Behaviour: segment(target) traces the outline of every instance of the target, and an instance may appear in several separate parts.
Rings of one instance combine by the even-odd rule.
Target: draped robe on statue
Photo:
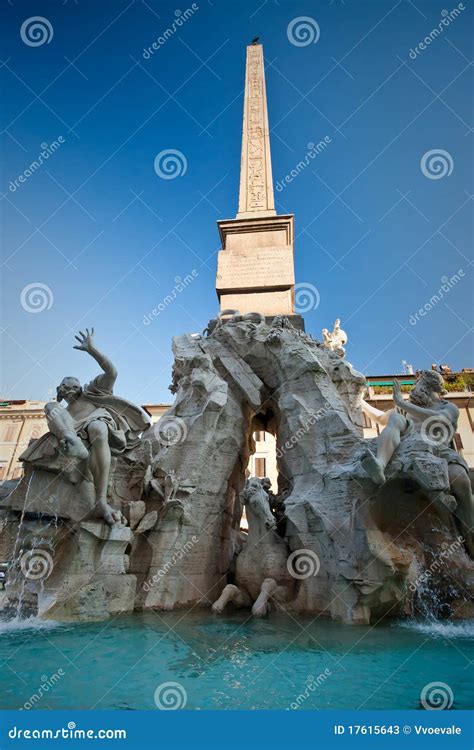
[[[75,431],[86,444],[90,443],[87,428],[92,421],[99,420],[105,423],[108,429],[108,441],[112,454],[118,454],[134,448],[139,442],[139,435],[150,426],[150,419],[144,410],[125,399],[114,395],[112,390],[104,389],[100,384],[100,375],[84,386],[82,396],[93,404],[97,408],[81,420],[75,420]],[[20,456],[20,460],[32,462],[36,460],[55,457],[59,451],[59,442],[56,436],[49,432],[32,442]]]

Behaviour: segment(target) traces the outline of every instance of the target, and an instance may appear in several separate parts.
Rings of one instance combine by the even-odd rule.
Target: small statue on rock
[[[113,389],[117,376],[117,370],[111,361],[94,346],[94,328],[75,337],[79,343],[74,348],[88,353],[99,365],[104,372],[83,387],[78,379],[70,376],[63,378],[57,389],[57,400],[46,404],[45,413],[50,431],[28,446],[20,457],[22,461],[34,462],[61,453],[80,462],[87,462],[83,476],[89,472],[92,476],[95,493],[95,503],[98,514],[110,525],[123,521],[122,514],[107,503],[107,492],[112,454],[119,454],[136,447],[140,441],[139,436],[150,424],[150,419],[144,410],[128,401],[113,394]],[[68,403],[65,409],[59,405],[64,399]]]
[[[340,319],[336,319],[332,332],[329,332],[327,328],[322,329],[323,346],[331,351],[335,352],[342,357],[345,355],[345,351],[344,346],[347,342],[348,338],[344,330],[341,329],[340,324]]]

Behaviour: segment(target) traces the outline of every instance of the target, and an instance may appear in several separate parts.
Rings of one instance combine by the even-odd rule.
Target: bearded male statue
[[[82,387],[78,379],[70,376],[63,378],[57,389],[57,400],[46,404],[45,413],[50,431],[34,442],[20,455],[20,460],[33,463],[37,460],[43,460],[61,453],[80,462],[82,477],[91,474],[95,492],[95,505],[97,513],[109,526],[122,520],[121,512],[113,509],[107,502],[107,492],[112,454],[119,454],[134,448],[140,441],[139,436],[150,424],[150,419],[144,410],[128,401],[113,394],[113,389],[117,376],[117,370],[111,361],[94,346],[94,328],[85,332],[80,331],[76,339],[79,343],[74,348],[89,353],[104,372]],[[66,409],[59,406],[63,399],[67,404]]]
[[[474,558],[474,545],[472,535],[474,516],[474,503],[469,475],[469,469],[465,459],[453,448],[453,440],[459,417],[459,411],[456,405],[442,398],[444,387],[444,380],[439,373],[431,370],[420,372],[408,400],[404,400],[398,380],[394,382],[393,393],[394,408],[385,412],[379,410],[362,400],[361,406],[366,415],[384,428],[377,441],[376,456],[368,448],[361,459],[362,468],[375,484],[382,485],[385,481],[385,469],[401,442],[414,431],[419,432],[421,436],[433,449],[434,454],[447,461],[450,490],[457,503],[456,515],[468,551]]]

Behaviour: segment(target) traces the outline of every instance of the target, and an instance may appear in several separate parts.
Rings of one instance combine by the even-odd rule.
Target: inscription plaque
[[[287,247],[264,248],[252,251],[252,254],[246,255],[221,250],[218,255],[218,265],[216,286],[218,290],[229,289],[237,289],[278,288],[286,288],[294,285],[294,273],[293,254],[291,248]]]

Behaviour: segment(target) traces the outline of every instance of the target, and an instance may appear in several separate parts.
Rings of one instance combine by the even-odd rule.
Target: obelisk
[[[259,312],[268,318],[278,315],[294,316],[294,215],[277,215],[275,210],[263,54],[262,44],[252,44],[247,47],[239,202],[238,212],[235,219],[224,220],[217,222],[223,247],[219,252],[216,285],[221,309],[235,309],[242,313]],[[294,321],[301,325],[301,318],[296,315]]]
[[[242,143],[239,201],[238,213],[236,218],[254,218],[256,214],[268,216],[275,216],[270,147],[270,142],[262,45],[255,44],[247,47],[246,73],[245,86]]]

